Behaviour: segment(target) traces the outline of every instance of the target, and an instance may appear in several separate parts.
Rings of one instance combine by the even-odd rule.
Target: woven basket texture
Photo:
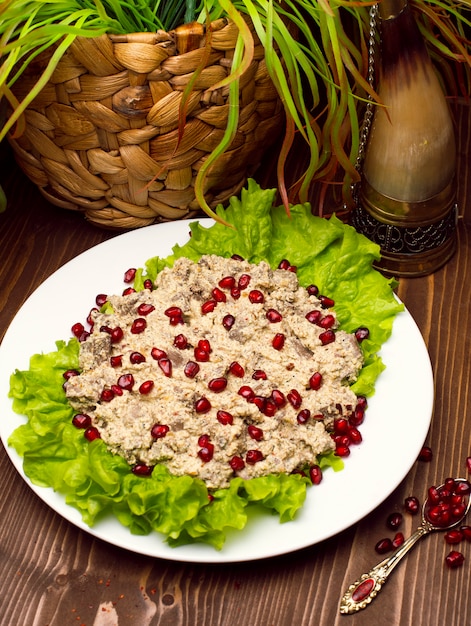
[[[205,51],[203,35],[194,49],[182,52],[187,40],[166,32],[107,35],[97,38],[77,38],[60,62],[51,79],[25,112],[26,130],[18,139],[10,139],[18,164],[51,203],[60,207],[80,211],[93,223],[108,228],[125,229],[141,227],[157,222],[191,217],[201,211],[195,199],[194,184],[197,172],[208,155],[219,143],[226,127],[228,112],[228,87],[210,89],[229,73],[238,30],[231,21],[219,20],[212,23],[211,48],[209,56]],[[209,170],[205,192],[208,203],[212,208],[237,194],[283,131],[283,107],[266,70],[263,48],[255,37],[255,54],[252,63],[240,80],[240,117],[236,135],[229,149]],[[15,94],[21,101],[36,81],[41,67],[40,57],[15,84]],[[200,72],[185,104],[185,123],[183,135],[179,130],[183,91],[206,55],[204,70]]]

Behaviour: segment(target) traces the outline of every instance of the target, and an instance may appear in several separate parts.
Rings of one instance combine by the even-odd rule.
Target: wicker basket
[[[100,226],[123,229],[140,227],[156,222],[190,217],[199,212],[194,191],[194,181],[201,164],[219,142],[226,126],[228,110],[228,88],[209,89],[228,74],[238,31],[232,22],[220,19],[212,24],[211,49],[208,62],[198,77],[187,102],[185,129],[179,141],[178,125],[183,91],[205,54],[202,36],[194,49],[181,53],[183,44],[175,34],[163,32],[76,39],[58,65],[51,80],[26,110],[26,129],[22,136],[10,141],[19,165],[50,202],[58,206],[83,212],[88,220]],[[237,193],[283,130],[283,108],[276,91],[267,74],[262,46],[256,41],[254,60],[240,80],[240,119],[236,136],[229,149],[210,169],[205,190],[207,201],[213,207]],[[42,68],[35,64],[15,85],[15,94],[20,100],[28,93]]]

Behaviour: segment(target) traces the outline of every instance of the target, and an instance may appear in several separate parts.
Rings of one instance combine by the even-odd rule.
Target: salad
[[[58,340],[54,353],[32,355],[29,371],[17,371],[12,375],[10,393],[15,411],[28,419],[10,436],[9,443],[23,457],[25,473],[33,484],[52,488],[64,495],[67,503],[80,511],[84,521],[91,526],[105,516],[113,516],[136,534],[162,533],[172,546],[196,542],[207,542],[220,550],[228,533],[233,529],[242,530],[246,524],[250,507],[256,503],[270,512],[276,512],[282,522],[292,520],[302,505],[311,480],[298,474],[283,474],[260,477],[249,480],[233,479],[229,487],[215,491],[210,502],[205,484],[188,476],[173,477],[163,466],[156,466],[150,478],[133,475],[124,459],[110,454],[101,440],[88,442],[72,424],[73,409],[68,404],[62,387],[64,371],[77,367],[79,343],[75,338]],[[147,279],[153,280],[164,267],[171,267],[177,258],[186,257],[196,261],[205,253],[228,257],[235,253],[254,263],[264,260],[274,267],[285,257],[296,267],[301,285],[315,284],[335,300],[335,309],[343,329],[351,333],[361,324],[369,327],[369,337],[362,342],[365,364],[352,388],[357,395],[372,396],[377,378],[384,366],[377,354],[381,346],[390,336],[394,319],[402,307],[396,300],[392,291],[394,284],[372,269],[372,263],[379,255],[378,247],[334,217],[329,220],[312,216],[309,205],[298,205],[291,208],[291,216],[287,216],[283,207],[273,207],[275,190],[261,190],[254,181],[250,181],[239,198],[232,198],[228,209],[218,208],[218,214],[234,228],[217,223],[207,228],[196,222],[191,225],[191,236],[187,244],[175,246],[171,255],[165,258],[154,257],[137,271],[134,286],[139,290]],[[320,460],[321,467],[343,468],[343,461],[331,453]]]

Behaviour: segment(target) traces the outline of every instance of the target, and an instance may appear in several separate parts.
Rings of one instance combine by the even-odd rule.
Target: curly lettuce
[[[278,515],[281,523],[292,520],[304,502],[309,479],[299,474],[266,476],[247,480],[234,478],[228,488],[218,490],[210,495],[203,481],[186,476],[175,477],[161,464],[147,477],[135,476],[124,459],[109,452],[101,439],[89,442],[83,437],[83,433],[72,425],[73,410],[68,403],[62,387],[64,370],[78,368],[79,344],[76,339],[56,342],[56,352],[31,356],[29,370],[13,372],[9,389],[14,411],[27,417],[27,421],[12,433],[8,442],[23,459],[24,472],[34,485],[51,488],[64,495],[67,503],[79,510],[85,523],[92,526],[102,517],[112,515],[135,534],[161,533],[172,546],[203,541],[221,550],[229,531],[244,529],[250,506],[258,506]],[[378,247],[334,216],[328,220],[313,216],[308,205],[293,205],[289,218],[282,207],[274,207],[275,190],[262,190],[252,179],[238,198],[233,196],[227,209],[218,206],[217,213],[233,228],[217,223],[207,228],[197,222],[191,223],[191,238],[184,246],[176,245],[167,258],[153,257],[136,274],[135,288],[142,288],[145,279],[155,279],[157,273],[183,255],[196,261],[204,254],[227,256],[238,254],[254,264],[264,259],[274,267],[284,258],[297,267],[297,274],[301,285],[316,284],[322,293],[334,299],[341,327],[350,332],[361,326],[369,327],[370,335],[362,344],[366,363],[352,389],[359,395],[371,396],[374,392],[374,384],[384,366],[377,352],[391,334],[395,316],[402,307],[395,298],[392,289],[394,282],[385,278],[371,266],[379,256]],[[330,452],[318,461],[322,468],[342,469],[343,461]]]

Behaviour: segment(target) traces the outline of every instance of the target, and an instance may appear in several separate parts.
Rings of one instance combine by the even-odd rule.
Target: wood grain
[[[452,572],[444,566],[444,557],[450,550],[439,533],[422,541],[392,576],[376,601],[366,610],[354,616],[341,616],[338,611],[339,598],[349,583],[379,560],[373,545],[389,533],[384,523],[389,512],[402,510],[403,499],[412,493],[422,497],[428,486],[449,475],[465,474],[464,460],[471,454],[470,383],[471,367],[470,351],[471,323],[469,288],[471,281],[471,235],[467,210],[468,169],[461,165],[460,190],[461,204],[457,253],[443,269],[426,278],[401,280],[398,291],[425,338],[435,374],[436,401],[427,442],[435,452],[431,463],[416,462],[403,482],[375,511],[350,528],[324,543],[288,555],[246,564],[216,565],[187,564],[144,557],[106,544],[66,522],[35,496],[13,468],[4,449],[0,448],[0,586],[0,626],[28,626],[258,626],[392,626],[464,626],[471,623],[470,593],[471,567],[471,543],[459,545],[467,560],[462,568]],[[50,206],[16,168],[4,147],[0,157],[0,180],[5,187],[11,204],[0,220],[0,338],[26,298],[52,272],[77,254],[117,234],[88,225],[81,215]],[[358,490],[367,490],[379,468],[374,468],[358,482]],[[419,521],[407,515],[402,530],[407,536]],[[461,162],[466,163],[468,139],[460,143]],[[384,432],[384,444],[387,451],[388,433]],[[401,449],[388,452],[400,457]]]

